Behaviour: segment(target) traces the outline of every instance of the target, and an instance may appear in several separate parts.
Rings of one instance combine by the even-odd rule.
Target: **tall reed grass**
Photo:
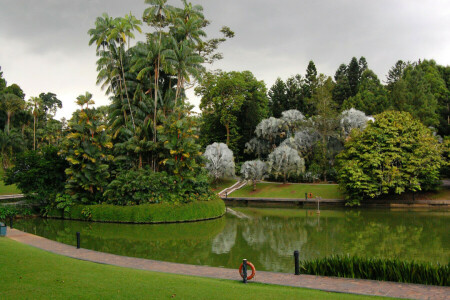
[[[364,258],[356,256],[330,256],[332,257],[320,258],[308,261],[301,261],[300,270],[302,274],[354,278],[400,282],[445,286],[449,286],[450,270],[450,263],[444,265],[411,261],[404,261],[397,259],[369,258]]]

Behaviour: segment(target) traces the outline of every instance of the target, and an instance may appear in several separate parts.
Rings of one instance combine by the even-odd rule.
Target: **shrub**
[[[359,204],[359,200],[377,197],[384,194],[400,194],[406,191],[416,192],[434,189],[439,183],[439,171],[443,162],[440,145],[430,130],[417,120],[413,119],[410,114],[405,112],[388,111],[375,116],[376,122],[370,122],[366,129],[361,133],[354,131],[345,145],[345,149],[338,157],[338,176],[339,182],[345,191],[350,204]]]
[[[104,194],[106,203],[118,205],[135,205],[149,203],[186,203],[198,200],[207,200],[211,194],[208,181],[206,174],[200,174],[195,178],[190,178],[182,180],[177,176],[171,176],[164,172],[153,172],[149,167],[136,170],[120,170],[113,181],[107,187]]]
[[[305,274],[325,276],[331,276],[366,279],[388,281],[411,283],[446,286],[449,286],[450,270],[450,264],[444,265],[427,263],[423,263],[412,261],[403,261],[396,259],[370,258],[365,258],[354,256],[331,256],[331,257],[315,259],[310,261],[302,261],[300,268],[302,273]]]
[[[120,206],[107,204],[95,205],[76,205],[71,207],[70,212],[63,215],[60,210],[54,209],[47,214],[48,217],[62,218],[80,220],[90,219],[92,221],[107,222],[130,223],[155,223],[174,222],[191,221],[215,218],[222,216],[225,212],[225,205],[223,201],[214,195],[209,198],[209,201],[193,201],[189,203],[182,203],[172,204],[166,203],[137,205],[131,206]]]
[[[63,157],[59,157],[57,148],[51,145],[42,148],[37,151],[27,151],[17,154],[14,161],[14,166],[6,171],[5,184],[16,184],[19,189],[29,198],[38,203],[42,204],[46,204],[53,201],[58,193],[64,192],[64,188],[66,177],[64,170],[69,166]]]

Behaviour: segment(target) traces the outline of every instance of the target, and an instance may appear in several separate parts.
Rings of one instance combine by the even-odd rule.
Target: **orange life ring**
[[[308,196],[308,198],[313,198],[313,194],[310,192]]]
[[[255,275],[256,274],[256,270],[254,266],[251,262],[247,262],[247,266],[251,266],[250,267],[252,271],[251,275],[247,277],[247,280],[251,280]],[[244,278],[243,271],[242,273],[243,264],[242,262],[239,268],[239,272],[241,277]]]

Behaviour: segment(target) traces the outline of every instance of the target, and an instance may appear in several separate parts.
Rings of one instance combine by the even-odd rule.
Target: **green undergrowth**
[[[64,213],[60,210],[55,209],[51,210],[47,213],[47,217],[104,222],[133,223],[162,223],[191,221],[216,218],[222,216],[225,211],[225,203],[220,199],[217,198],[209,201],[197,201],[181,204],[170,204],[166,203],[152,204],[146,204],[130,206],[121,206],[105,204],[97,205],[75,205],[70,207],[69,211]]]
[[[323,199],[343,199],[343,196],[339,189],[338,185],[332,184],[290,184],[268,183],[257,183],[255,192],[252,186],[248,185],[236,191],[229,195],[231,197],[243,197],[266,198],[298,198],[305,199],[305,193],[312,193],[314,199],[317,195]]]
[[[302,274],[329,276],[366,279],[376,280],[433,285],[448,286],[450,283],[450,263],[445,265],[408,261],[404,261],[396,259],[368,258],[353,256],[330,256],[332,257],[320,258],[309,261],[302,261],[300,269]]]
[[[0,238],[0,271],[2,278],[0,285],[0,298],[5,299],[241,299],[248,297],[255,299],[375,299],[378,297],[334,293],[299,288],[252,283],[245,285],[238,281],[186,276],[130,269],[78,260],[58,255],[16,242],[6,238]]]

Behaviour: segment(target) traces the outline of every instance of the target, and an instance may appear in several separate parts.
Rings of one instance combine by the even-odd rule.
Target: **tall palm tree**
[[[1,96],[1,108],[5,111],[7,115],[7,119],[6,128],[9,134],[10,129],[11,119],[12,115],[16,112],[23,109],[25,107],[25,103],[22,98],[21,98],[16,95],[11,93],[8,93]]]
[[[177,75],[177,83],[175,99],[175,106],[177,103],[177,101],[181,93],[184,89],[184,85],[185,81],[190,82],[191,76],[197,79],[199,75],[203,68],[201,64],[205,61],[201,56],[196,53],[193,48],[189,47],[189,42],[185,40],[179,43],[173,38],[172,41],[172,49],[168,50],[166,59],[171,68],[173,73]]]
[[[158,50],[156,62],[154,70],[154,80],[155,84],[154,91],[154,116],[153,120],[154,124],[154,142],[156,142],[156,133],[157,113],[157,109],[159,89],[159,80],[161,63],[162,41],[163,28],[168,25],[171,15],[174,10],[173,6],[167,5],[167,0],[145,0],[145,3],[151,5],[143,12],[143,18],[145,22],[155,28],[157,33],[158,39],[157,48]],[[148,35],[148,40],[152,40],[151,35]]]
[[[127,41],[134,37],[133,30],[137,30],[138,32],[142,32],[139,25],[143,23],[138,20],[132,15],[126,15],[125,18],[117,18],[113,19],[106,14],[96,19],[96,27],[87,31],[91,36],[90,45],[96,42],[97,48],[97,55],[101,57],[98,62],[99,71],[104,70],[98,77],[99,81],[111,82],[112,78],[117,77],[119,83],[120,93],[121,99],[123,96],[123,90],[124,88],[130,112],[133,128],[135,131],[135,123],[133,113],[126,82],[124,63],[124,57],[126,53],[125,48]],[[109,63],[107,60],[105,54],[101,52],[99,47],[108,48],[109,53]],[[118,65],[119,73],[115,70],[114,65]],[[114,64],[114,60],[118,59],[118,64]],[[107,74],[109,70],[112,74]],[[118,53],[118,55],[112,55]],[[105,66],[110,66],[106,68]]]
[[[38,121],[38,116],[41,109],[42,109],[43,103],[42,99],[38,97],[31,97],[29,101],[28,106],[31,108],[33,117],[33,150],[36,150],[36,128]]]
[[[0,153],[2,164],[3,169],[6,169],[10,167],[11,158],[15,152],[21,151],[25,149],[25,143],[19,131],[15,130],[14,129],[10,131],[5,129],[4,131],[0,131]]]

